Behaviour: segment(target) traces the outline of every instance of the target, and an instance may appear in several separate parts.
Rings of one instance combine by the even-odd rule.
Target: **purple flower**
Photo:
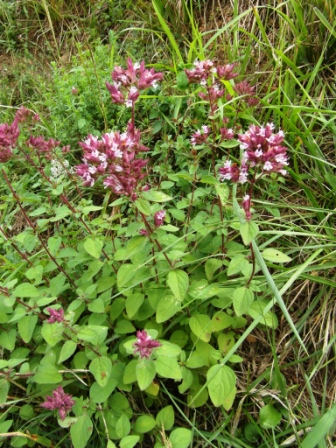
[[[257,166],[260,167],[263,173],[268,172],[277,172],[285,175],[286,173],[285,167],[288,165],[287,148],[282,145],[284,138],[284,134],[281,130],[277,133],[273,133],[274,127],[273,123],[269,123],[264,126],[260,127],[252,124],[245,133],[238,136],[238,138],[241,143],[241,148],[245,150],[243,154],[243,163],[253,167]]]
[[[140,95],[140,91],[151,87],[156,89],[157,85],[157,82],[161,80],[163,76],[163,73],[157,73],[154,69],[146,70],[144,60],[140,63],[133,63],[129,57],[127,63],[127,70],[117,65],[113,70],[112,75],[113,85],[107,82],[106,81],[106,86],[110,93],[113,102],[117,104],[124,104],[128,107],[132,107]]]
[[[47,319],[48,324],[49,323],[62,322],[64,321],[64,311],[61,307],[59,310],[57,310],[50,307],[45,310],[48,311],[50,315],[49,319]]]
[[[234,64],[225,64],[227,65],[217,67],[217,74],[220,79],[229,80],[230,80],[238,76],[238,73],[234,73],[233,71],[236,65],[236,63],[232,63]]]
[[[152,353],[153,349],[162,345],[160,342],[153,339],[149,336],[145,330],[141,330],[143,331],[137,331],[137,340],[133,345],[134,349],[135,347],[134,353],[135,355],[138,351],[139,352],[140,358],[146,358],[148,359]]]
[[[160,210],[154,214],[154,223],[156,227],[161,227],[159,226],[163,225],[166,214],[167,213],[163,210]]]
[[[208,138],[210,134],[210,129],[208,126],[204,125],[202,126],[202,130],[197,130],[192,136],[190,141],[193,146],[203,144]]]
[[[190,70],[185,69],[185,72],[187,76],[190,83],[198,83],[204,86],[206,86],[206,82],[209,77],[214,73],[215,73],[214,66],[213,62],[211,60],[197,61],[197,59],[194,63],[194,68]]]
[[[233,139],[235,134],[234,133],[233,129],[229,129],[226,127],[222,128],[220,128],[220,132],[222,140],[229,140]]]
[[[45,402],[41,404],[41,407],[51,410],[57,409],[59,413],[61,420],[64,420],[68,411],[70,411],[72,407],[75,403],[71,395],[65,393],[62,386],[58,386],[52,393],[52,396],[47,396]]]
[[[77,175],[83,178],[84,186],[93,186],[98,179],[101,178],[105,187],[113,190],[116,195],[126,195],[136,200],[136,191],[140,181],[147,175],[143,170],[149,160],[138,158],[138,154],[149,149],[140,143],[140,131],[136,129],[130,122],[127,131],[123,133],[117,131],[108,133],[102,135],[101,140],[91,134],[84,142],[79,143],[84,151],[83,163],[77,166],[76,171]]]
[[[247,193],[243,199],[242,203],[242,207],[245,212],[246,219],[249,221],[251,218],[252,217],[250,209],[251,207],[251,199],[249,195]]]

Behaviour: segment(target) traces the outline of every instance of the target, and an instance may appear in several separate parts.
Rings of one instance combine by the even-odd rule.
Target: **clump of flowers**
[[[230,160],[225,161],[224,166],[219,169],[219,177],[221,181],[229,180],[234,183],[247,183],[250,175],[252,176],[250,180],[251,190],[255,182],[261,177],[270,173],[278,173],[286,176],[287,171],[285,169],[288,164],[287,148],[283,146],[284,136],[283,130],[274,134],[274,126],[271,122],[263,126],[251,125],[247,131],[243,134],[238,135],[238,139],[241,143],[241,149],[244,150],[240,166]],[[251,218],[250,208],[251,206],[251,193],[245,196],[242,204],[247,220]]]
[[[111,95],[112,101],[117,104],[123,104],[127,107],[132,107],[140,95],[140,91],[151,87],[156,88],[158,84],[157,83],[163,78],[163,73],[158,73],[151,69],[150,70],[146,69],[144,61],[133,64],[132,60],[128,58],[126,70],[119,66],[115,67],[112,73],[113,85],[106,81],[106,86]]]
[[[57,409],[59,413],[61,420],[65,419],[67,412],[69,412],[75,403],[71,395],[65,393],[62,386],[59,386],[53,391],[51,396],[47,396],[45,402],[40,405],[49,410]]]
[[[163,73],[156,73],[154,69],[146,70],[144,61],[133,64],[129,57],[126,70],[116,66],[112,73],[113,84],[105,83],[111,95],[112,102],[119,104],[124,104],[128,107],[132,107],[132,118],[127,127],[126,131],[122,133],[118,131],[103,134],[100,139],[92,135],[79,145],[84,149],[83,163],[76,167],[77,174],[84,179],[84,186],[93,186],[99,177],[103,179],[103,185],[118,195],[126,195],[134,201],[137,197],[137,191],[140,182],[146,175],[144,168],[148,161],[138,157],[140,153],[150,149],[140,143],[140,131],[135,128],[134,119],[134,105],[140,95],[140,91],[151,87],[156,88],[157,82],[163,78]]]
[[[63,322],[64,320],[64,310],[61,308],[58,310],[50,307],[45,310],[49,312],[50,316],[47,320],[48,323]]]
[[[133,345],[134,349],[134,354],[139,353],[140,358],[147,358],[147,359],[151,356],[153,349],[154,349],[162,345],[159,341],[156,340],[151,338],[145,330],[142,330],[137,332],[137,340]]]
[[[7,123],[0,124],[0,162],[3,163],[8,161],[12,156],[12,151],[15,147],[17,143],[18,138],[20,134],[19,124],[25,121],[32,115],[35,120],[39,119],[38,115],[33,115],[31,111],[23,107],[21,107],[16,113],[13,121],[10,125]]]
[[[229,64],[222,66],[218,66],[216,67],[213,61],[209,60],[200,61],[196,60],[192,69],[186,69],[185,72],[190,83],[195,83],[200,85],[203,89],[198,94],[199,97],[204,100],[209,102],[211,111],[213,113],[215,112],[217,105],[217,100],[224,96],[225,92],[222,81],[228,81],[235,78],[239,74],[234,71],[236,64]]]
[[[83,178],[85,186],[93,186],[98,178],[102,177],[104,186],[113,190],[115,194],[129,196],[134,200],[137,196],[135,191],[139,183],[146,175],[143,170],[149,160],[137,158],[138,154],[149,149],[140,143],[140,131],[134,129],[130,122],[127,129],[123,134],[117,131],[104,134],[100,139],[90,134],[85,141],[80,144],[84,151],[83,164],[78,165],[76,171],[79,176]]]
[[[51,174],[51,180],[53,181],[57,181],[59,177],[68,173],[72,173],[74,169],[70,168],[69,169],[69,164],[68,160],[64,159],[61,163],[60,161],[56,159],[52,159],[51,162],[51,166],[50,170]]]

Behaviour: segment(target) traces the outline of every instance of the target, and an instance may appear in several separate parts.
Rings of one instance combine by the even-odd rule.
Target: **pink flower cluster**
[[[208,138],[210,134],[210,129],[208,126],[204,125],[203,125],[201,130],[197,130],[192,136],[190,142],[191,140],[192,145],[194,146],[203,144]]]
[[[218,99],[224,96],[225,90],[223,89],[223,85],[221,81],[225,80],[228,81],[239,75],[234,72],[235,66],[237,64],[229,64],[216,67],[213,61],[209,60],[199,61],[194,61],[194,67],[190,70],[186,69],[185,72],[190,83],[196,83],[203,87],[206,90],[197,94],[202,99],[210,103],[210,108],[213,113],[216,109],[216,103]]]
[[[139,351],[140,358],[147,358],[147,359],[151,356],[153,349],[158,347],[162,345],[160,342],[153,339],[149,336],[145,330],[141,330],[143,331],[137,331],[137,340],[133,345],[134,349],[135,348],[134,352],[135,354]]]
[[[59,386],[52,392],[52,396],[47,396],[45,402],[41,404],[41,407],[51,410],[57,409],[59,413],[61,420],[64,420],[68,411],[70,411],[72,407],[75,403],[71,395],[65,393],[62,386]]]
[[[152,69],[146,69],[144,61],[133,64],[131,59],[129,58],[127,62],[127,69],[124,69],[119,66],[115,67],[112,73],[113,84],[106,82],[106,86],[110,93],[113,102],[117,104],[124,104],[128,107],[132,107],[138,98],[141,90],[144,90],[150,87],[157,88],[157,82],[161,80],[163,76],[163,73],[157,73]]]
[[[19,124],[27,120],[32,114],[32,112],[22,106],[16,113],[13,121],[11,125],[7,123],[0,124],[0,163],[4,163],[8,161],[11,157],[13,148],[16,146],[18,138],[20,134]],[[34,115],[33,118],[37,120],[39,119],[38,115]]]
[[[84,151],[83,163],[76,167],[77,175],[83,178],[85,186],[93,186],[99,177],[104,177],[103,183],[105,187],[112,189],[115,194],[128,196],[135,200],[137,196],[135,191],[139,183],[147,174],[142,171],[146,165],[148,160],[139,159],[136,155],[149,149],[140,143],[140,131],[135,129],[130,122],[126,132],[122,133],[117,131],[108,133],[102,135],[101,140],[91,134],[84,142],[79,143]]]
[[[159,226],[163,225],[166,214],[167,213],[163,210],[160,210],[154,214],[154,223],[156,227],[161,227]]]
[[[64,311],[61,307],[59,310],[57,310],[50,307],[45,310],[49,312],[50,316],[47,320],[48,323],[63,322],[64,320]]]
[[[203,86],[207,86],[209,78],[213,83],[215,75],[219,79],[226,80],[230,80],[239,75],[234,71],[236,64],[229,64],[222,66],[215,67],[214,63],[210,60],[206,60],[200,61],[196,60],[194,63],[194,67],[190,70],[186,69],[185,72],[188,78],[189,82],[193,83],[197,83]]]
[[[285,168],[288,164],[287,148],[283,146],[284,134],[282,130],[274,134],[274,125],[269,123],[261,127],[252,124],[247,131],[243,134],[238,135],[238,139],[241,143],[241,147],[244,151],[240,168],[236,163],[232,163],[229,159],[225,162],[223,167],[219,168],[220,181],[229,180],[233,182],[243,183],[247,182],[249,168],[259,169],[258,175],[262,175],[273,172],[285,175],[286,171]]]
[[[47,159],[51,159],[52,157],[52,151],[57,147],[60,145],[60,141],[58,141],[52,138],[48,140],[46,140],[41,136],[36,137],[30,136],[27,141],[28,146],[37,150],[38,153],[43,154],[45,155]]]
[[[262,176],[272,172],[286,175],[287,172],[285,168],[288,164],[287,148],[283,146],[284,136],[283,130],[274,134],[274,126],[271,122],[262,127],[251,125],[247,131],[243,134],[238,135],[238,139],[241,143],[241,148],[244,150],[240,166],[236,163],[232,163],[230,159],[225,162],[223,167],[219,168],[219,177],[221,181],[229,180],[235,183],[246,183],[248,180],[249,171],[253,170],[253,176],[251,182],[251,189],[256,180]],[[242,204],[247,221],[251,219],[251,198],[248,193],[243,199]]]

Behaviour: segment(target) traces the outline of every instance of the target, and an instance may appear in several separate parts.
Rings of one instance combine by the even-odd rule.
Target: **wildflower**
[[[243,154],[243,162],[249,165],[250,167],[259,166],[263,172],[277,172],[284,175],[286,172],[284,168],[288,165],[287,148],[282,145],[284,138],[284,134],[282,130],[274,134],[274,126],[272,123],[268,123],[264,126],[260,127],[252,124],[245,133],[238,136],[238,138],[241,143],[241,148],[245,150]]]
[[[163,73],[158,73],[153,69],[146,69],[144,61],[140,63],[132,63],[130,57],[127,62],[127,70],[117,65],[113,70],[112,75],[113,85],[106,81],[106,86],[110,93],[113,102],[117,104],[124,104],[128,107],[132,107],[133,105],[140,95],[140,91],[151,87],[156,89],[158,81],[163,78]]]
[[[250,209],[251,207],[251,201],[250,194],[249,196],[248,194],[244,196],[242,203],[242,207],[245,212],[246,219],[249,220],[250,220],[252,216],[251,213]]]
[[[235,134],[234,133],[233,129],[229,129],[226,127],[222,128],[220,128],[220,132],[222,140],[229,140],[233,139]]]
[[[50,307],[45,310],[48,311],[50,315],[49,319],[47,319],[47,321],[48,323],[63,322],[64,318],[64,311],[61,307],[59,310],[57,310]]]
[[[117,131],[104,134],[100,139],[90,134],[85,141],[79,143],[84,151],[83,163],[76,167],[76,172],[78,176],[82,177],[85,186],[93,186],[100,177],[105,188],[112,189],[116,195],[125,195],[136,199],[136,192],[140,181],[147,175],[143,170],[149,160],[138,158],[139,153],[149,149],[140,143],[140,132],[130,122],[127,129],[123,134]]]
[[[247,170],[246,166],[242,166],[240,169],[237,164],[238,163],[232,163],[231,160],[227,160],[224,164],[224,166],[220,168],[219,169],[219,177],[221,181],[228,180],[229,180],[235,183],[240,182],[238,183],[243,183],[247,182],[248,173]]]
[[[156,227],[160,227],[163,223],[166,215],[166,212],[164,210],[160,210],[154,214],[154,223]]]
[[[69,173],[67,172],[72,173],[72,168],[67,169],[69,168],[69,164],[68,160],[64,160],[62,163],[56,159],[52,159],[51,162],[51,169],[50,167],[51,175],[51,180],[56,181],[60,176]]]
[[[139,232],[139,234],[145,236],[149,236],[149,232],[145,229],[140,229]]]
[[[238,76],[238,73],[234,73],[233,71],[236,65],[234,62],[233,64],[229,64],[222,66],[217,67],[217,74],[219,78],[226,80],[230,80]]]
[[[71,395],[65,393],[62,386],[59,386],[52,392],[52,396],[47,396],[45,402],[41,404],[41,407],[51,410],[57,409],[59,413],[61,420],[64,420],[68,411],[70,411],[72,407],[75,403]]]
[[[202,130],[197,130],[192,136],[190,141],[193,146],[202,144],[206,141],[210,134],[210,128],[207,126],[203,125],[202,128]]]
[[[137,332],[137,340],[133,345],[134,349],[135,347],[134,353],[135,355],[138,351],[139,352],[140,358],[146,358],[148,359],[152,353],[153,349],[162,345],[160,342],[153,339],[149,336],[145,330],[142,330]]]
[[[190,70],[185,69],[185,72],[187,76],[190,83],[199,83],[204,86],[206,86],[208,78],[213,75],[213,63],[211,60],[207,60],[201,61],[196,60],[194,63],[194,68]]]
[[[47,158],[51,158],[51,153],[53,149],[60,145],[60,142],[52,138],[48,140],[46,140],[41,136],[36,137],[30,136],[27,141],[28,146],[35,149],[40,153],[45,154]]]

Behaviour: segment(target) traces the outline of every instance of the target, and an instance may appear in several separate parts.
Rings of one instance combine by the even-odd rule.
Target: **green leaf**
[[[63,324],[59,322],[54,322],[56,323],[48,324],[50,323],[46,323],[42,326],[41,333],[43,338],[44,338],[48,345],[52,347],[54,346],[63,339],[63,333],[64,329]]]
[[[158,203],[169,201],[173,199],[172,197],[160,191],[152,190],[151,188],[151,190],[143,192],[142,195],[144,198],[150,201],[155,202],[160,202]]]
[[[167,276],[167,284],[170,288],[174,295],[179,301],[183,301],[186,295],[189,285],[189,278],[186,272],[183,271],[178,269],[179,270],[174,270],[169,272]]]
[[[237,316],[241,316],[242,314],[246,314],[250,307],[254,299],[254,294],[252,290],[251,289],[244,286],[245,287],[240,287],[235,289],[233,293],[233,304],[235,312]]]
[[[162,341],[161,346],[157,348],[155,352],[157,357],[161,356],[162,355],[169,357],[176,357],[180,355],[181,353],[181,347],[175,344],[171,343],[167,341]]]
[[[95,379],[100,386],[103,387],[108,383],[111,374],[112,368],[112,363],[110,359],[108,357],[102,356],[101,357],[97,356],[89,365],[89,369],[94,376]]]
[[[5,404],[7,401],[7,397],[9,389],[9,382],[4,378],[0,378],[0,402],[1,404]]]
[[[134,447],[138,442],[140,440],[140,436],[136,435],[132,435],[124,438],[120,441],[120,448],[134,448]],[[108,446],[107,448],[109,448]]]
[[[62,380],[62,376],[54,365],[47,363],[45,364],[40,364],[37,370],[37,373],[34,375],[33,380],[38,384],[53,384],[60,383]]]
[[[287,255],[276,249],[268,248],[270,249],[265,249],[262,253],[263,258],[268,261],[275,263],[286,263],[292,261],[292,258]]]
[[[147,242],[146,238],[142,237],[144,236],[139,235],[132,238],[131,238],[127,244],[125,254],[125,260],[127,260],[137,253],[142,251]]]
[[[148,201],[142,198],[138,198],[137,200],[136,198],[135,204],[136,208],[143,214],[147,216],[149,216],[151,213],[150,205]]]
[[[156,314],[156,322],[159,323],[167,321],[169,318],[173,316],[180,310],[181,306],[181,302],[176,299],[177,298],[170,296],[168,296],[161,299],[158,304]]]
[[[216,184],[215,187],[216,191],[223,207],[224,206],[228,203],[227,202],[229,197],[230,191],[230,190],[227,184],[225,183],[219,183],[221,184]]]
[[[131,281],[135,275],[136,273],[135,266],[131,264],[123,264],[119,269],[117,275],[117,285],[119,289],[124,287],[125,286],[129,286],[131,285]]]
[[[266,301],[256,300],[258,301],[253,301],[250,307],[246,313],[254,319],[256,319],[262,314],[263,310],[268,304],[268,302]],[[276,329],[278,325],[278,319],[275,313],[271,311],[269,311],[264,314],[262,319],[261,319],[260,323],[265,325],[273,329]]]
[[[131,320],[133,318],[144,301],[144,294],[138,293],[133,293],[126,298],[126,304],[125,302],[127,315]]]
[[[232,258],[229,264],[227,271],[227,275],[230,276],[235,275],[238,273],[243,271],[248,265],[249,264],[245,256],[241,254],[238,254]]]
[[[182,375],[181,368],[179,364],[176,359],[168,357],[163,356],[159,356],[154,362],[156,367],[156,372],[160,375],[165,378],[170,378],[176,380],[180,380],[182,379]]]
[[[260,425],[263,429],[267,429],[274,428],[280,423],[282,417],[281,413],[276,410],[271,404],[268,404],[261,408],[260,411],[259,415],[260,419]]]
[[[105,312],[105,307],[104,300],[100,298],[94,300],[88,304],[88,310],[92,312],[93,313],[101,314]]]
[[[10,351],[13,351],[15,347],[16,339],[16,331],[15,329],[11,329],[11,330],[7,332],[1,331],[0,334],[0,346]]]
[[[130,384],[137,381],[136,373],[136,369],[139,362],[139,360],[137,359],[132,359],[126,366],[123,373],[123,383],[126,384]],[[132,344],[129,348],[127,346],[129,341],[128,341],[124,344],[125,350],[126,348],[127,353],[132,353],[134,352],[134,348],[132,347],[134,343],[133,341]]]
[[[58,361],[58,365],[62,363],[73,355],[74,352],[76,351],[77,345],[74,341],[70,340],[67,340],[62,347],[60,353]]]
[[[156,426],[156,422],[153,417],[146,415],[141,415],[136,421],[134,426],[134,430],[139,433],[145,433],[151,431]]]
[[[218,365],[218,364],[209,368],[207,375],[207,385],[211,401],[217,407],[223,405],[228,395],[235,391],[236,376],[233,370],[229,367],[225,365]]]
[[[102,387],[96,382],[94,382],[90,388],[90,399],[95,403],[104,403],[109,397],[114,390],[118,383],[118,380],[112,377],[111,377],[107,383],[104,387]]]
[[[227,328],[233,325],[233,318],[226,313],[222,311],[219,311],[213,316],[211,324],[211,328],[212,332],[217,332]]]
[[[86,413],[85,415],[80,416],[76,422],[70,428],[70,432],[71,440],[75,448],[85,448],[90,437],[92,433],[93,428],[93,424],[91,420]]]
[[[145,390],[152,382],[155,377],[156,373],[156,368],[154,363],[152,360],[144,358],[144,359],[139,360],[139,361],[136,367],[136,377],[140,390]]]
[[[223,264],[221,260],[214,258],[210,258],[212,259],[208,259],[205,264],[205,271],[207,279],[210,280],[213,278],[215,272],[222,267]]]
[[[156,417],[156,421],[160,429],[165,429],[163,430],[167,431],[171,430],[174,424],[174,417],[175,419],[173,407],[169,405],[160,410]]]
[[[189,321],[189,325],[191,329],[196,336],[203,341],[208,342],[210,341],[212,329],[211,321],[210,317],[204,314],[197,314],[193,316],[192,316]]]
[[[25,343],[29,343],[31,339],[36,325],[38,320],[38,316],[36,315],[30,315],[26,316],[23,316],[18,323],[18,330],[21,337]]]
[[[122,414],[118,420],[116,424],[115,430],[119,438],[121,438],[125,437],[129,434],[131,427],[130,422],[126,414]]]
[[[259,230],[258,225],[252,221],[247,221],[240,225],[240,233],[242,237],[244,244],[245,245],[249,245],[256,236],[258,234]]]
[[[171,444],[172,448],[187,448],[190,446],[192,439],[192,434],[191,430],[184,428],[177,428],[172,431],[169,437],[169,440]]]
[[[99,259],[102,253],[103,243],[103,242],[97,239],[87,238],[84,243],[84,248],[88,254],[92,256],[94,258]]]
[[[22,283],[16,287],[12,293],[16,296],[14,297],[25,298],[38,297],[40,294],[37,288],[33,285],[29,283]]]

